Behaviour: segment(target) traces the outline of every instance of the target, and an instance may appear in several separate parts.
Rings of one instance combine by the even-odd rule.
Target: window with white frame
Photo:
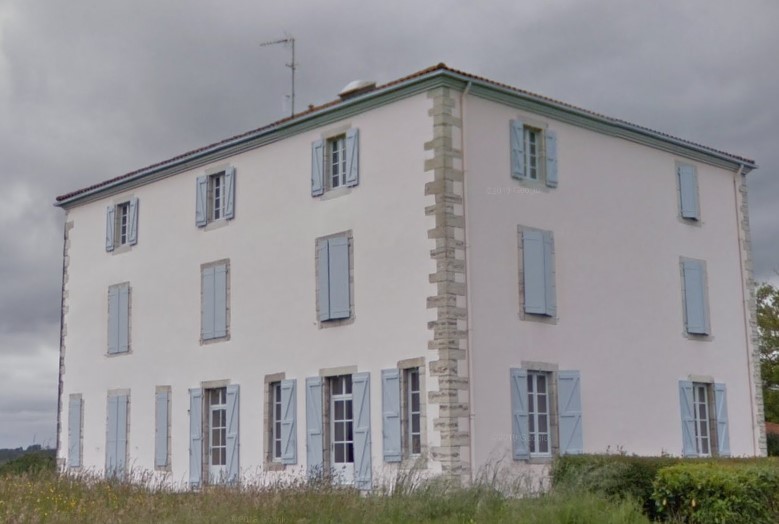
[[[131,246],[137,244],[138,204],[138,198],[132,198],[132,199],[122,202],[107,207],[106,220],[106,251],[111,252],[118,248],[125,246]]]
[[[312,196],[319,196],[329,191],[347,187],[353,187],[358,185],[360,168],[359,159],[359,133],[357,128],[352,128],[343,132],[324,137],[312,142],[312,161],[311,166]]]
[[[530,456],[547,456],[551,455],[550,434],[550,396],[549,385],[551,373],[530,371],[527,375],[528,401],[528,423]]]
[[[227,477],[227,394],[226,387],[207,389],[207,429],[206,433],[207,443],[207,460],[210,482],[221,482]]]
[[[679,386],[683,444],[682,455],[687,457],[730,456],[726,384],[700,381],[680,380]]]
[[[197,178],[196,205],[196,227],[205,227],[210,223],[233,219],[235,210],[235,168],[229,167]]]
[[[282,410],[281,387],[281,381],[270,383],[271,401],[271,418],[270,422],[271,448],[271,460],[274,462],[281,462],[282,458],[282,438],[281,434],[282,424]]]
[[[549,187],[557,187],[558,182],[557,163],[557,137],[555,131],[540,128],[518,119],[511,121],[510,131],[511,153],[511,176],[516,179],[533,183],[542,183]]]
[[[218,381],[201,388],[189,389],[190,402],[189,415],[189,484],[194,487],[200,487],[203,483],[212,484],[238,481],[240,469],[239,452],[239,416],[240,410],[239,395],[240,389],[237,384],[222,385],[227,381]]]
[[[410,368],[405,370],[405,378],[404,382],[406,390],[405,394],[406,400],[406,411],[404,419],[406,428],[406,435],[408,451],[408,456],[418,456],[421,452],[422,440],[421,417],[421,398],[420,375],[419,368]]]

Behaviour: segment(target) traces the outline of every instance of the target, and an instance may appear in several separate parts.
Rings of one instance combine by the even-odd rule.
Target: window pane
[[[539,415],[538,418],[538,431],[544,433],[548,432],[548,422],[547,415]]]
[[[528,420],[529,424],[529,431],[531,434],[535,432],[535,418],[534,416],[530,416]]]
[[[345,454],[345,448],[343,444],[336,444],[334,450],[334,462],[338,463],[342,463],[344,462]]]
[[[351,421],[347,422],[346,421],[345,430],[345,440],[348,441],[352,441],[353,439],[353,425]]]
[[[343,401],[337,400],[339,401],[335,401],[334,405],[335,409],[334,419],[337,420],[343,420],[344,418],[344,401]]]
[[[421,411],[420,410],[420,396],[417,394],[415,394],[411,396],[411,407],[412,411],[417,412]]]
[[[541,453],[548,453],[549,451],[549,445],[548,440],[544,434],[539,440],[539,448],[538,452]]]
[[[412,438],[412,453],[417,454],[421,453],[421,439],[420,435],[413,435]]]
[[[412,391],[419,391],[420,387],[419,380],[419,373],[416,369],[414,371],[410,373],[411,379],[411,387]]]
[[[418,433],[420,430],[420,416],[418,415],[413,415],[411,418],[411,431],[414,433]]]
[[[544,396],[540,396],[537,398],[538,406],[538,412],[541,413],[547,413],[547,399],[546,395],[542,395]]]
[[[350,443],[346,445],[346,448],[347,462],[352,463],[354,462],[353,449],[353,445]]]
[[[344,377],[345,385],[345,393],[350,394],[352,393],[352,380],[350,375],[348,375]]]
[[[544,375],[537,375],[537,392],[540,393],[545,393],[546,391],[546,376]]]
[[[276,439],[275,444],[274,457],[281,457],[281,441]]]
[[[349,400],[345,402],[345,418],[349,420],[353,420],[353,411],[352,413],[353,401]]]
[[[344,440],[345,431],[344,423],[340,422],[334,424],[334,442],[340,442]]]

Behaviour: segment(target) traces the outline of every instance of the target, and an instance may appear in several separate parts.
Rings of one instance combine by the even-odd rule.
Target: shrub
[[[0,465],[0,475],[16,475],[26,473],[47,473],[54,472],[56,468],[56,462],[53,454],[53,450],[49,451],[37,451],[32,453],[28,453],[20,457]]]
[[[779,434],[773,433],[769,433],[766,435],[767,441],[767,450],[768,456],[773,456],[771,457],[779,456]]]
[[[765,461],[763,465],[744,463],[686,463],[668,467],[660,471],[654,484],[653,498],[658,516],[679,521],[698,523],[773,523],[779,520],[779,471],[772,462]]]

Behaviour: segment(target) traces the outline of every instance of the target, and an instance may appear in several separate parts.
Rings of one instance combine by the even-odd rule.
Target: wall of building
[[[229,162],[236,170],[235,218],[221,227],[195,228],[195,179],[212,167],[229,164],[224,160],[68,211],[69,243],[63,400],[72,392],[84,395],[84,467],[101,470],[105,462],[106,391],[119,388],[130,389],[129,466],[138,470],[153,469],[155,386],[168,385],[172,387],[172,480],[187,481],[189,453],[188,389],[207,381],[226,379],[240,386],[240,467],[250,475],[258,472],[264,460],[263,437],[264,376],[276,372],[297,380],[297,434],[299,466],[305,465],[305,377],[317,376],[324,367],[353,366],[370,373],[373,469],[382,469],[380,369],[396,367],[399,360],[426,356],[430,334],[426,321],[434,319],[425,302],[435,292],[428,275],[436,271],[427,232],[435,221],[423,211],[434,200],[425,194],[425,183],[433,177],[423,170],[429,156],[422,144],[431,140],[433,131],[428,111],[432,104],[424,93],[230,158]],[[345,325],[321,329],[316,316],[315,238],[349,230],[353,234],[354,321]],[[336,197],[311,197],[311,145],[314,140],[351,126],[360,129],[360,184]],[[230,259],[230,340],[200,344],[201,264],[222,259]],[[106,356],[108,286],[127,280],[131,287],[131,354]],[[105,207],[133,196],[139,198],[138,243],[125,253],[105,253]],[[63,412],[61,459],[67,452],[67,413]],[[432,416],[427,416],[428,445],[433,445]]]
[[[736,202],[733,172],[689,160],[697,168],[702,221],[693,226],[680,219],[675,162],[685,158],[469,96],[464,111],[466,200],[468,260],[474,468],[501,460],[512,464],[509,369],[530,361],[558,364],[560,370],[580,370],[585,452],[619,451],[644,455],[667,453],[680,455],[682,446],[678,381],[692,375],[708,376],[727,385],[731,449],[734,455],[757,454],[753,422]],[[557,319],[552,323],[520,319],[518,225],[553,231],[555,252]],[[510,174],[509,121],[517,117],[557,132],[559,188],[521,185]],[[680,266],[680,256],[706,260],[712,336],[700,341],[685,335]]]

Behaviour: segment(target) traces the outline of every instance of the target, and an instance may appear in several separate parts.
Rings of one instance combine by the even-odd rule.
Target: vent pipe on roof
[[[361,80],[355,80],[346,85],[337,95],[343,100],[368,92],[376,88],[376,82]]]

